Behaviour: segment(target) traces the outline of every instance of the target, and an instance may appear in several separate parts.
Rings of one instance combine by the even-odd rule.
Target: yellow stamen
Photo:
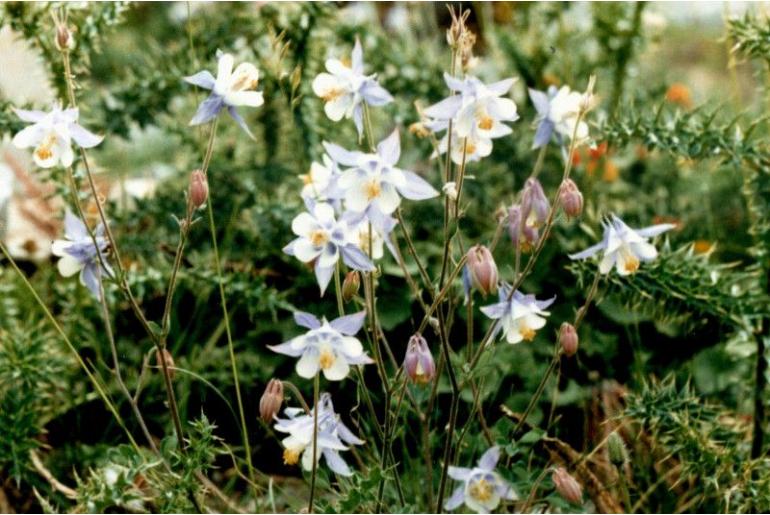
[[[325,370],[331,368],[336,360],[334,353],[327,349],[324,349],[321,353],[319,359],[319,364],[321,369]]]
[[[469,488],[469,492],[470,496],[479,501],[483,503],[491,499],[493,492],[493,485],[484,479],[480,479],[472,483]]]
[[[329,236],[326,231],[321,229],[317,229],[311,233],[310,238],[309,238],[311,242],[314,246],[319,247],[323,245],[329,241]]]
[[[300,454],[298,450],[286,448],[283,453],[283,460],[284,464],[289,465],[294,465],[298,462]]]
[[[483,130],[491,130],[491,129],[493,125],[493,119],[488,116],[484,116],[479,119],[478,123],[478,127]]]
[[[347,57],[341,59],[341,62],[345,67],[350,68],[352,67],[351,59]]]
[[[626,272],[633,273],[637,271],[640,265],[639,259],[632,255],[628,255],[624,261],[624,268]]]
[[[519,322],[519,331],[523,339],[527,341],[532,341],[536,335],[536,331],[528,326],[525,322]]]
[[[333,88],[326,91],[321,97],[325,102],[329,102],[334,100],[344,94],[344,90],[340,88]]]
[[[370,180],[365,186],[364,190],[368,201],[370,201],[378,197],[381,193],[381,187],[379,181],[375,180]]]
[[[467,155],[471,155],[475,153],[476,151],[476,146],[471,142],[467,142],[465,146],[465,151]]]
[[[35,150],[35,155],[41,160],[45,160],[50,159],[53,155],[52,148],[56,141],[56,136],[50,133],[41,143]]]

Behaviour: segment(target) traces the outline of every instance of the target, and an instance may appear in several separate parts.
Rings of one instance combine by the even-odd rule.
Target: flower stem
[[[314,388],[313,429],[312,452],[312,467],[310,492],[308,506],[308,513],[314,513],[314,501],[316,482],[318,458],[317,451],[318,422],[320,379],[320,374],[317,372],[314,379]]]
[[[342,293],[342,289],[340,277],[340,265],[339,260],[335,267],[334,273],[335,287],[335,291],[336,297],[339,316],[341,317],[345,315],[344,307],[344,303]]]

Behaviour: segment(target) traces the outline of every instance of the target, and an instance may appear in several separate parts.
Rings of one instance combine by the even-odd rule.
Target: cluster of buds
[[[208,198],[209,190],[206,175],[200,170],[195,170],[190,174],[189,195],[190,201],[194,209],[198,209],[204,205]]]
[[[156,350],[155,358],[156,360],[156,367],[162,372],[164,369],[164,362],[169,379],[174,380],[176,373],[175,364],[173,358],[171,354],[166,348],[162,348],[162,350]]]
[[[571,179],[567,178],[562,183],[559,190],[559,200],[567,217],[573,218],[578,217],[582,214],[583,208],[583,196],[576,184]]]
[[[526,182],[522,194],[520,204],[515,204],[509,208],[508,217],[508,223],[509,235],[515,247],[521,245],[522,250],[527,251],[533,247],[539,240],[539,227],[545,223],[548,217],[550,209],[550,204],[539,181],[534,178],[529,178]]]
[[[284,401],[284,389],[283,382],[278,379],[272,378],[268,383],[264,392],[260,400],[259,407],[260,418],[266,423],[270,423],[278,413]]]
[[[470,15],[470,10],[462,11],[459,16],[451,6],[449,9],[452,20],[452,22],[446,34],[447,42],[452,50],[460,57],[460,61],[464,70],[466,70],[473,66],[475,59],[473,55],[473,47],[476,41],[476,35],[467,27],[466,22]]]
[[[552,474],[552,480],[557,492],[566,500],[574,504],[581,504],[583,496],[582,488],[579,482],[562,467],[556,467]]]
[[[577,353],[579,341],[575,327],[571,324],[567,322],[563,322],[560,328],[559,335],[559,343],[564,354],[569,357],[573,356]]]
[[[435,377],[436,371],[435,364],[427,342],[421,334],[416,333],[409,340],[403,365],[407,375],[414,383],[421,384],[427,384]]]
[[[487,247],[483,245],[478,244],[467,251],[466,265],[471,284],[473,288],[479,291],[485,296],[491,293],[496,294],[498,287],[498,268],[491,253]]]
[[[358,293],[360,288],[360,276],[359,272],[355,270],[351,270],[346,275],[342,287],[342,298],[346,303],[351,301]]]

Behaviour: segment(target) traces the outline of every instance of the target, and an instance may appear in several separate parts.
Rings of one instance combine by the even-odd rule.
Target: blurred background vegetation
[[[586,214],[577,222],[561,221],[524,289],[541,297],[558,296],[547,326],[532,343],[499,347],[481,369],[486,422],[516,460],[504,473],[524,496],[531,490],[554,510],[579,509],[554,497],[552,484],[537,479],[546,465],[556,463],[548,438],[557,438],[579,452],[590,452],[619,424],[631,447],[631,497],[638,511],[756,509],[770,505],[765,461],[749,459],[757,345],[767,333],[768,169],[765,121],[770,35],[762,7],[695,3],[503,3],[465,3],[478,36],[476,74],[485,80],[518,76],[512,95],[522,114],[512,136],[497,141],[492,156],[469,168],[468,209],[462,224],[465,245],[491,240],[497,207],[510,203],[532,168],[533,111],[525,89],[567,84],[580,91],[594,72],[602,105],[590,116],[595,149],[580,149],[573,176],[586,197]],[[334,299],[320,299],[312,273],[280,250],[289,241],[290,221],[301,208],[298,176],[322,156],[322,140],[355,147],[354,125],[330,123],[309,86],[328,56],[347,55],[356,36],[361,38],[367,68],[397,100],[374,114],[375,140],[401,127],[402,165],[421,171],[440,187],[429,144],[406,131],[418,118],[414,102],[427,106],[446,95],[442,74],[450,61],[444,34],[450,18],[444,4],[294,3],[177,3],[72,4],[67,8],[77,43],[73,56],[83,125],[107,137],[92,154],[132,285],[150,318],[159,319],[178,234],[173,215],[183,213],[188,174],[203,158],[206,133],[186,125],[202,97],[180,79],[201,69],[214,69],[217,48],[259,65],[266,104],[243,114],[257,139],[251,142],[230,119],[221,122],[209,179],[226,271],[226,286],[255,465],[262,473],[258,483],[275,494],[251,499],[235,470],[232,452],[242,457],[232,381],[207,230],[194,228],[179,280],[168,345],[180,372],[175,381],[184,420],[195,421],[202,455],[194,466],[209,466],[213,482],[248,510],[299,510],[306,496],[299,469],[283,466],[278,439],[256,416],[260,395],[271,376],[295,381],[292,361],[265,349],[297,334],[289,312],[296,309],[334,316]],[[9,267],[0,267],[0,511],[63,510],[186,510],[185,500],[150,495],[134,483],[149,465],[125,447],[125,436]],[[21,127],[10,106],[42,108],[65,93],[49,4],[7,3],[0,7],[0,131],[3,141],[2,236],[87,362],[105,380],[133,433],[139,433],[110,380],[109,350],[97,306],[75,280],[61,280],[46,248],[60,232],[64,172],[35,170],[27,156],[10,148],[10,136]],[[510,439],[511,423],[498,406],[523,411],[548,364],[555,330],[581,306],[592,272],[565,257],[597,240],[601,215],[615,211],[634,227],[665,221],[677,223],[661,259],[631,280],[613,279],[600,287],[599,301],[581,329],[581,352],[560,364],[556,396],[550,388],[529,421],[540,429],[515,442]],[[421,317],[395,261],[386,256],[379,294],[381,321],[398,360]],[[117,290],[109,289],[121,357],[129,384],[135,385],[152,346]],[[409,504],[397,510],[414,511],[425,505],[417,414],[409,413],[397,435],[396,450]],[[406,205],[405,213],[420,252],[435,271],[441,260],[441,202]],[[161,376],[152,368],[144,378],[140,402],[154,435],[171,434]],[[340,496],[327,498],[328,510],[371,510],[378,471],[339,485]],[[329,385],[338,411],[372,442],[376,439],[352,379]],[[430,440],[436,453],[442,444],[449,385],[443,379]],[[463,465],[476,458],[485,444],[473,422],[458,455]],[[550,196],[561,178],[561,154],[553,148],[541,177]],[[30,458],[30,451],[44,455],[45,469],[80,494],[74,501],[55,488]],[[504,277],[513,275],[513,247],[506,241],[494,255]],[[460,349],[468,321],[458,308],[451,334]],[[460,421],[472,416],[470,395],[464,399]],[[593,472],[611,490],[618,477]],[[476,332],[482,335],[488,321],[477,315]],[[658,482],[661,466],[678,471]],[[375,371],[367,370],[367,383],[376,386]],[[581,510],[601,509],[592,498]],[[311,385],[297,382],[309,399]],[[121,481],[109,481],[116,466]]]

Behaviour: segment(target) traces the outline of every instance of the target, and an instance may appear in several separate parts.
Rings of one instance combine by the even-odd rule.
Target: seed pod
[[[572,324],[565,322],[560,326],[559,339],[561,347],[565,355],[569,357],[574,356],[578,349],[579,339],[575,328]]]
[[[426,340],[418,332],[410,338],[403,364],[407,375],[413,382],[420,384],[424,384],[428,383],[434,378],[436,370],[434,361]]]
[[[189,189],[189,194],[192,205],[196,210],[207,202],[209,191],[206,175],[200,170],[196,170],[191,173]]]
[[[553,472],[552,476],[552,480],[558,493],[567,501],[576,504],[582,504],[582,488],[579,482],[574,477],[569,474],[565,468],[561,467],[557,467]]]
[[[562,184],[559,191],[559,198],[565,213],[568,217],[577,217],[581,215],[583,208],[583,196],[574,182],[570,179],[566,179]]]
[[[58,23],[56,27],[56,44],[57,48],[61,51],[66,51],[70,50],[73,46],[74,41],[71,32],[66,25],[62,23]]]
[[[266,423],[271,422],[282,406],[284,398],[284,389],[282,381],[274,378],[269,381],[263,394],[260,400],[259,406],[260,418]]]
[[[176,374],[175,368],[175,364],[172,356],[169,351],[163,347],[162,352],[163,360],[161,357],[161,351],[156,351],[156,365],[159,370],[163,373],[163,361],[165,361],[166,367],[168,374],[169,379],[174,379]]]
[[[498,277],[498,269],[491,253],[487,247],[482,245],[476,245],[467,252],[467,266],[472,286],[479,291],[485,296],[491,293],[497,293]]]
[[[628,459],[627,449],[622,437],[616,432],[612,432],[608,438],[607,445],[610,462],[617,467],[621,467],[624,466]]]
[[[343,282],[342,289],[342,297],[345,302],[350,302],[355,296],[358,292],[360,288],[360,274],[354,270],[347,273]]]

